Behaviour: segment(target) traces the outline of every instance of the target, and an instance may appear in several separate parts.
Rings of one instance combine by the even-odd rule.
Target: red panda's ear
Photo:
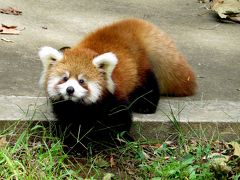
[[[109,53],[105,53],[98,56],[94,58],[92,62],[94,66],[98,68],[100,71],[104,71],[108,76],[111,76],[112,72],[114,69],[118,61],[118,60],[115,54],[111,52],[107,52]]]
[[[39,82],[40,87],[43,87],[45,83],[46,74],[49,67],[49,66],[57,61],[61,60],[63,58],[63,54],[57,50],[53,48],[49,47],[42,47],[39,52],[40,53],[38,53],[43,65],[43,70],[41,74],[41,76]]]
[[[68,46],[65,46],[57,50],[63,53],[67,50],[72,48]]]
[[[63,58],[63,54],[57,50],[51,47],[49,47],[45,46],[40,49],[39,53],[38,53],[43,65],[44,69],[47,69],[48,68],[50,64],[52,64],[57,61],[61,60]]]
[[[118,60],[115,54],[111,52],[109,52],[100,55],[94,58],[92,62],[94,66],[98,68],[100,72],[104,72],[105,76],[106,76],[107,84],[107,89],[112,93],[114,93],[115,87],[114,83],[111,76],[112,76],[112,73],[118,62]]]

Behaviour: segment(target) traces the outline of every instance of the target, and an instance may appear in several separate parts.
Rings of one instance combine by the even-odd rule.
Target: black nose
[[[66,91],[68,95],[72,95],[74,92],[74,88],[72,86],[68,86],[70,87],[67,87]]]

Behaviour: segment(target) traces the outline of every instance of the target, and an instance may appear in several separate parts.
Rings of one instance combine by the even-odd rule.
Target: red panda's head
[[[110,52],[99,55],[93,51],[88,49],[73,49],[65,50],[63,53],[53,48],[49,47],[43,47],[39,52],[40,58],[43,64],[43,70],[39,84],[45,88],[47,93],[50,98],[54,100],[71,100],[75,102],[80,102],[85,104],[89,104],[94,103],[100,100],[104,95],[107,90],[111,93],[114,93],[114,84],[111,77],[114,69],[118,61],[115,55]]]

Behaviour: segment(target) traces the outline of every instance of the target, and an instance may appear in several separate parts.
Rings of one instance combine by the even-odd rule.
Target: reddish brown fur
[[[139,26],[139,36],[144,44],[151,62],[153,70],[155,73],[160,83],[159,83],[161,90],[161,94],[167,95],[182,96],[187,96],[192,95],[195,93],[197,86],[195,75],[190,66],[185,58],[176,48],[175,44],[164,32],[160,31],[158,27],[144,21],[138,20],[132,20],[132,26],[136,27]]]
[[[195,76],[190,66],[184,57],[176,48],[174,43],[164,32],[160,31],[158,27],[145,21],[137,19],[127,19],[102,28],[88,35],[76,48],[88,48],[92,49],[100,54],[111,51],[118,55],[119,62],[113,74],[113,79],[117,86],[117,94],[120,95],[128,94],[133,88],[140,84],[144,77],[145,70],[150,68],[150,65],[158,79],[161,93],[165,95],[183,96],[194,95],[197,86]],[[149,63],[148,58],[150,60],[151,66]],[[128,73],[128,76],[124,75]]]
[[[112,74],[112,78],[115,84],[115,93],[118,98],[126,98],[136,87],[141,85],[142,81],[144,81],[146,71],[152,68],[159,82],[160,89],[162,94],[181,96],[191,95],[195,93],[196,85],[195,75],[186,60],[181,53],[177,51],[175,45],[168,36],[161,31],[154,25],[142,20],[134,19],[129,19],[120,21],[104,27],[90,34],[75,47],[66,52],[65,57],[75,57],[68,61],[69,66],[65,61],[61,62],[66,64],[66,68],[71,67],[72,68],[81,62],[82,63],[86,62],[87,73],[92,72],[91,77],[95,76],[95,70],[92,70],[93,66],[91,61],[94,56],[108,52],[112,52],[117,55],[118,63]],[[88,59],[88,61],[81,61],[80,59]],[[76,57],[79,60],[75,60]]]
[[[115,84],[115,95],[121,99],[122,98],[126,99],[131,92],[138,86],[140,86],[145,77],[146,70],[150,70],[150,64],[148,60],[145,52],[144,47],[137,37],[134,32],[126,33],[124,29],[116,23],[116,25],[104,27],[105,28],[100,29],[86,37],[75,49],[89,48],[100,54],[107,52],[112,52],[117,55],[118,63],[116,67],[113,72],[112,77],[113,81]]]

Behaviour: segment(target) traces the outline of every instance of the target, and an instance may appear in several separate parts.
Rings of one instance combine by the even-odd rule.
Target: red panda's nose
[[[74,88],[72,86],[68,86],[70,87],[67,87],[66,91],[68,95],[72,95],[74,92]]]

